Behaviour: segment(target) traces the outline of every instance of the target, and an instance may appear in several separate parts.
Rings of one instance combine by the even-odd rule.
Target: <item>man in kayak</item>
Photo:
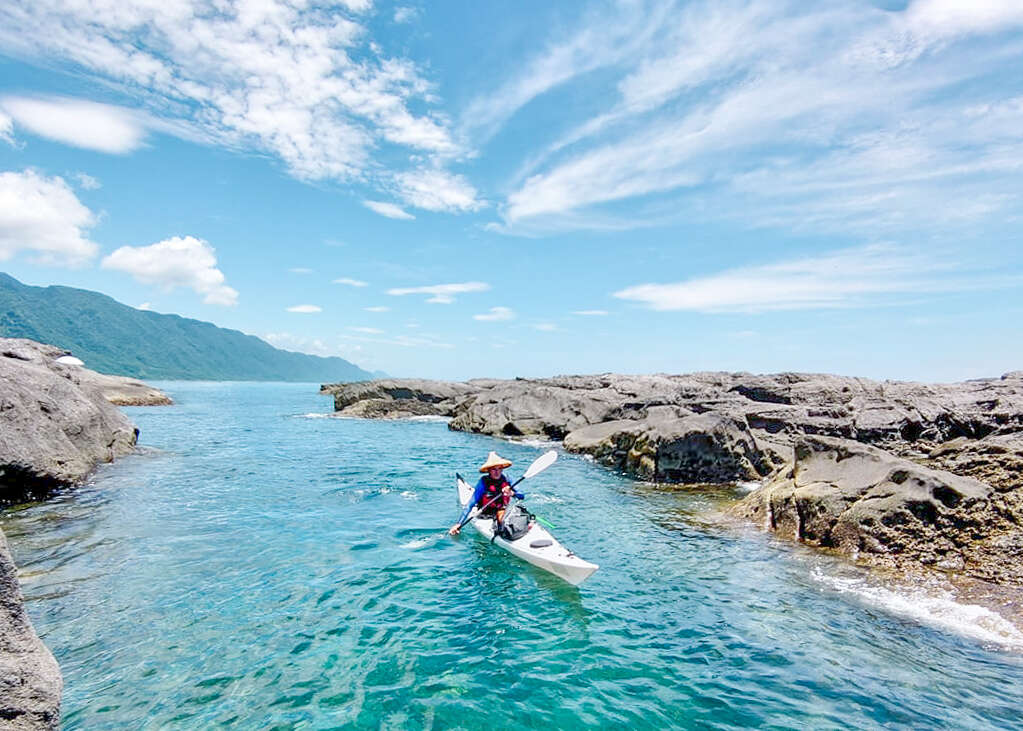
[[[511,466],[512,462],[498,456],[496,452],[491,451],[486,461],[479,470],[483,474],[475,487],[474,492],[459,520],[448,532],[452,535],[457,535],[463,522],[474,507],[480,506],[480,517],[495,519],[499,525],[504,517],[505,511],[512,497],[523,499],[525,495],[514,490],[508,480],[503,474],[503,469]]]

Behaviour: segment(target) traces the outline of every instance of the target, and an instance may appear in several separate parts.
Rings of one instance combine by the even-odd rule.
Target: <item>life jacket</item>
[[[497,511],[506,508],[512,497],[502,494],[502,487],[511,485],[503,475],[495,481],[489,475],[485,475],[481,478],[484,484],[484,492],[478,503],[481,507],[481,514],[491,516],[496,515]]]

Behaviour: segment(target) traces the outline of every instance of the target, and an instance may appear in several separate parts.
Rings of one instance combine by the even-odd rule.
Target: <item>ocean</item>
[[[683,487],[641,483],[564,452],[551,468],[521,485],[529,509],[555,526],[551,531],[563,544],[601,568],[578,589],[512,557],[468,530],[455,539],[444,532],[457,519],[455,472],[473,478],[490,449],[514,461],[512,478],[553,445],[540,442],[513,443],[451,431],[437,420],[377,421],[337,418],[315,384],[195,383],[164,383],[176,406],[125,409],[141,430],[139,453],[100,468],[85,486],[41,503],[5,511],[0,519],[20,568],[30,616],[65,673],[65,729],[243,729],[760,728],[1023,728],[1023,633],[998,615],[932,585],[893,585],[838,558],[785,542],[730,520],[721,512],[750,486]]]

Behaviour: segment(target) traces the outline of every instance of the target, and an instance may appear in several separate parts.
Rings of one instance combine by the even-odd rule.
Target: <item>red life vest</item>
[[[481,478],[484,484],[484,492],[478,503],[481,508],[481,514],[490,515],[495,515],[498,510],[505,509],[511,500],[511,495],[502,495],[502,487],[511,485],[503,475],[495,481],[489,475],[485,475]]]

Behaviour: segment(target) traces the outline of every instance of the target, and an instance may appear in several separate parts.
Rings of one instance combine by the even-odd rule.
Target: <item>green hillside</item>
[[[206,322],[132,308],[96,292],[60,286],[40,287],[27,286],[0,271],[0,336],[26,338],[68,349],[95,371],[152,380],[239,380],[325,382],[367,380],[375,376],[341,358],[316,356],[277,349],[257,337],[218,327]]]

